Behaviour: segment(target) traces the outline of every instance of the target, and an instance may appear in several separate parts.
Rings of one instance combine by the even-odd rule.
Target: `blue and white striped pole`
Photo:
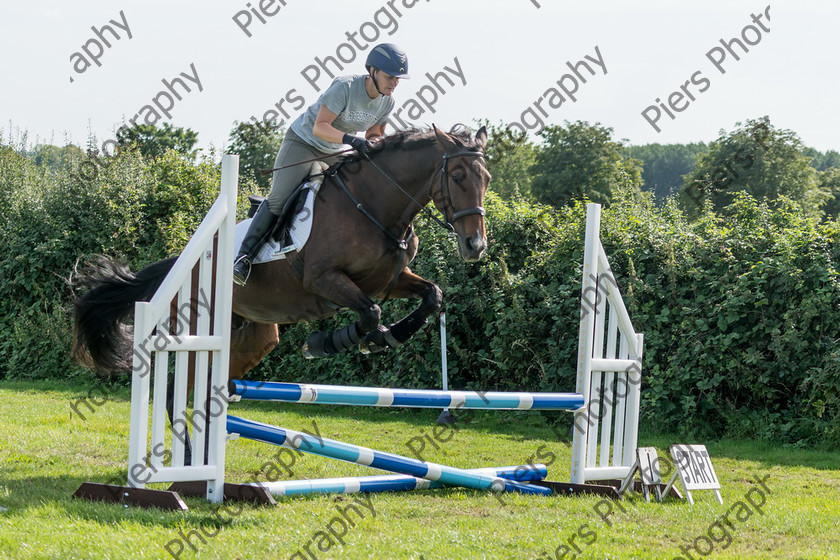
[[[404,491],[443,488],[445,484],[405,475],[384,475],[380,476],[352,477],[250,483],[253,486],[261,486],[272,494],[279,496],[304,495],[324,493],[344,493]],[[466,470],[471,473],[514,480],[520,482],[539,481],[547,477],[547,467],[541,464],[529,465]]]
[[[577,393],[480,392],[476,391],[448,391],[380,388],[234,380],[229,384],[229,392],[244,399],[304,403],[364,406],[464,409],[509,410],[576,410],[584,406],[584,397]]]
[[[507,492],[516,491],[529,494],[551,495],[552,491],[546,487],[528,485],[494,476],[471,473],[465,470],[434,463],[422,462],[418,460],[337,441],[244,419],[228,415],[227,420],[227,431],[245,438],[286,447],[313,454],[346,461],[388,471],[439,482],[449,486],[458,486],[481,490],[490,490],[498,492]]]

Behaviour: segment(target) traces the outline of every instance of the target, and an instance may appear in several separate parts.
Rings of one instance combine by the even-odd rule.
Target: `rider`
[[[233,279],[236,284],[244,286],[250,274],[251,260],[283,211],[289,197],[307,175],[309,166],[289,166],[306,160],[318,159],[330,164],[339,158],[334,153],[348,144],[362,154],[367,154],[373,145],[372,141],[383,136],[386,119],[394,107],[393,92],[401,78],[408,78],[408,62],[404,51],[394,44],[384,43],[373,47],[366,60],[367,75],[339,76],[312,106],[295,120],[287,131],[275,161],[275,168],[288,166],[274,172],[270,194],[257,210],[235,260]],[[365,130],[365,139],[353,135],[360,130]]]

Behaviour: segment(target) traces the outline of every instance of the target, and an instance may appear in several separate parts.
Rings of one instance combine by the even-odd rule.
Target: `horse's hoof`
[[[325,344],[327,337],[327,333],[320,331],[311,333],[302,347],[303,356],[307,359],[311,359],[319,357],[323,357],[327,355],[325,348]]]
[[[386,327],[380,324],[375,330],[368,332],[364,338],[359,344],[359,349],[361,353],[365,355],[382,352],[390,348],[385,339],[385,333],[389,331]]]

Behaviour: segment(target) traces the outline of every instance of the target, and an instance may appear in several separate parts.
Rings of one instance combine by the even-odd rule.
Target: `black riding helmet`
[[[374,85],[381,95],[377,82],[373,75],[373,69],[378,69],[396,78],[405,79],[410,77],[408,73],[408,60],[404,51],[396,45],[391,43],[383,43],[374,47],[369,54],[366,61],[365,66],[374,81]]]

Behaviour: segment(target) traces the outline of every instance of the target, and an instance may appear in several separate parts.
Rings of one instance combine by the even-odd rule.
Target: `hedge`
[[[637,195],[621,195],[602,215],[602,240],[637,331],[645,333],[642,425],[687,436],[761,438],[786,444],[831,446],[840,443],[840,317],[838,279],[838,222],[817,223],[784,198],[771,205],[743,196],[723,210],[689,222],[672,203],[659,208]],[[173,153],[151,162],[132,152],[108,159],[91,182],[71,172],[78,161],[59,168],[41,168],[11,149],[0,148],[0,317],[0,379],[40,379],[90,375],[69,361],[71,292],[67,282],[79,260],[106,253],[136,268],[179,251],[216,196],[220,171],[214,161],[186,162]],[[452,387],[494,390],[568,391],[574,387],[585,201],[561,209],[500,199],[490,192],[486,198],[489,251],[480,263],[463,263],[450,236],[422,217],[417,222],[422,247],[411,269],[442,286],[448,320],[450,381]],[[310,331],[331,329],[355,319],[346,311],[331,320],[283,327],[280,346],[250,374],[251,378],[380,386],[438,387],[440,362],[437,325],[429,325],[397,352],[373,356],[349,354],[323,360],[304,360],[299,348]],[[417,303],[390,300],[383,304],[383,321],[394,322]],[[246,193],[256,188],[251,183],[241,188],[241,211]]]

